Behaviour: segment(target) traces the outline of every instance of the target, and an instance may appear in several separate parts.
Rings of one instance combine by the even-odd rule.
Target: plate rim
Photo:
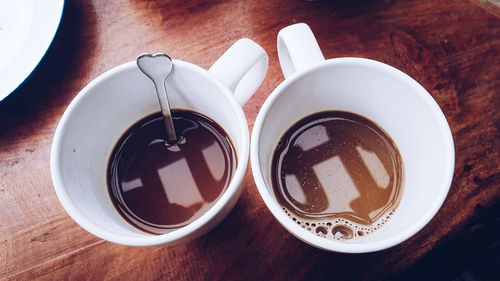
[[[47,9],[53,9],[56,17],[50,18],[44,17],[41,19],[46,19],[46,24],[38,25],[40,22],[34,17],[34,21],[30,24],[30,29],[27,34],[33,34],[37,32],[44,32],[43,37],[47,40],[41,44],[35,44],[33,48],[31,48],[34,55],[30,57],[25,66],[19,70],[15,70],[15,72],[7,75],[10,79],[12,79],[16,82],[8,83],[6,87],[0,87],[0,103],[4,100],[24,84],[40,64],[47,53],[59,29],[62,19],[63,12],[65,7],[65,0],[50,1],[42,3],[36,0],[30,3],[32,3],[34,9],[41,4],[46,5],[50,3],[51,4]],[[12,62],[8,62],[3,70],[8,69]],[[26,54],[26,52],[19,51],[14,53],[14,55],[19,54]],[[24,40],[20,46],[23,46],[26,42],[30,43],[30,40]],[[19,49],[24,49],[24,47]]]

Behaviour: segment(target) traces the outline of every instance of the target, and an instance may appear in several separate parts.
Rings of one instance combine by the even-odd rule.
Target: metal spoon
[[[173,67],[172,59],[167,54],[158,53],[153,56],[147,53],[139,56],[136,61],[139,68],[144,74],[152,80],[155,86],[166,129],[167,135],[166,145],[173,145],[177,143],[177,139],[174,126],[165,85],[165,81],[171,72]]]

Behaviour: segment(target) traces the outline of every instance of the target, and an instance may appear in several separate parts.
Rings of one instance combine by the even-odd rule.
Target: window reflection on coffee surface
[[[176,133],[180,136],[178,144],[170,147],[165,146],[166,135],[162,117],[159,113],[147,117],[136,123],[125,133],[117,144],[111,157],[108,169],[108,182],[111,198],[115,206],[122,216],[133,225],[144,231],[156,234],[166,233],[193,222],[211,208],[230,183],[236,166],[236,157],[231,142],[224,131],[213,121],[197,113],[185,110],[173,110],[173,114]]]
[[[321,236],[348,239],[362,236],[366,233],[372,232],[385,222],[390,213],[397,207],[401,196],[403,170],[402,161],[397,148],[393,141],[383,130],[370,120],[352,113],[339,111],[328,111],[311,115],[294,124],[283,136],[275,151],[272,164],[272,176],[273,188],[277,199],[291,217],[304,227]],[[325,235],[324,228],[329,229]]]

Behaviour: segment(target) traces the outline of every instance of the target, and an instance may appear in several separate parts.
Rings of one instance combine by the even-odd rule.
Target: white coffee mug
[[[252,96],[263,80],[267,71],[268,59],[266,52],[254,42],[248,39],[241,39],[228,49],[208,71],[187,62],[175,60],[173,70],[166,82],[171,108],[192,110],[209,117],[221,126],[232,140],[237,158],[237,165],[233,178],[223,194],[213,206],[199,218],[186,226],[162,235],[153,235],[140,231],[123,219],[115,208],[108,193],[106,174],[109,156],[120,137],[130,126],[142,118],[160,110],[153,83],[139,69],[134,61],[118,66],[101,75],[87,85],[74,99],[63,114],[55,133],[51,153],[51,174],[55,190],[61,203],[69,215],[83,228],[96,236],[109,241],[126,245],[145,246],[179,242],[197,237],[205,233],[222,221],[235,205],[241,192],[241,184],[247,168],[249,147],[249,133],[246,119],[241,106]]]
[[[277,220],[291,233],[305,242],[319,248],[336,252],[357,253],[378,251],[395,245],[409,238],[425,226],[436,213],[444,201],[452,181],[454,166],[454,146],[450,128],[440,108],[428,92],[412,78],[400,71],[386,64],[372,60],[360,58],[340,58],[325,60],[314,36],[308,25],[302,23],[289,26],[281,30],[278,35],[278,53],[282,70],[286,79],[272,92],[263,105],[256,119],[252,133],[250,158],[253,175],[258,189],[266,205]],[[301,227],[288,216],[277,201],[271,183],[271,162],[274,150],[283,134],[295,123],[306,116],[320,111],[336,110],[352,112],[366,117],[382,127],[392,138],[399,149],[403,161],[404,175],[401,200],[394,214],[381,228],[362,239],[346,242],[320,237]]]

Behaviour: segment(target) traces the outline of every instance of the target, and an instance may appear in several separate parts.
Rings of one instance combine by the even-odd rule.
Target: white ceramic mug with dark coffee
[[[378,251],[395,245],[409,238],[425,226],[437,212],[445,199],[452,181],[454,166],[454,145],[450,129],[445,117],[437,104],[428,92],[412,78],[400,71],[386,64],[372,60],[360,58],[338,58],[325,60],[310,28],[305,24],[295,24],[282,29],[278,35],[278,53],[285,80],[272,92],[263,105],[255,121],[251,141],[251,166],[257,187],[266,205],[277,220],[292,234],[306,243],[322,249],[339,252],[357,253]],[[341,241],[318,236],[296,223],[285,211],[278,201],[272,187],[271,163],[274,152],[283,134],[296,122],[314,113],[333,110],[351,112],[365,117],[379,125],[392,139],[399,149],[404,168],[404,177],[402,181],[402,197],[394,213],[384,226],[364,238],[351,241]]]
[[[266,52],[256,43],[248,39],[241,39],[228,49],[214,64],[208,71],[190,63],[177,60],[173,60],[174,68],[166,82],[171,109],[186,109],[205,115],[222,127],[231,140],[237,157],[237,165],[233,176],[224,192],[209,210],[191,223],[166,234],[155,235],[144,232],[131,225],[118,213],[109,196],[107,182],[108,161],[115,145],[124,132],[133,124],[144,117],[160,110],[153,83],[141,72],[134,61],[118,66],[101,75],[87,85],[72,101],[61,118],[55,133],[51,153],[51,174],[55,190],[60,201],[67,212],[81,227],[100,238],[123,245],[146,246],[173,243],[195,238],[207,232],[223,220],[236,204],[242,189],[241,184],[247,168],[249,148],[249,135],[247,123],[242,106],[255,92],[262,82],[267,71],[268,59]]]

